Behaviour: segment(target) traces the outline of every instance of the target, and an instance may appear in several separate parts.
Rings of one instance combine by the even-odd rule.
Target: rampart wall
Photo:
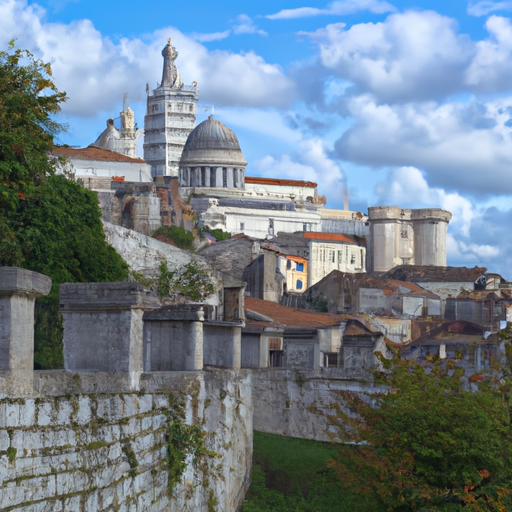
[[[34,299],[50,291],[51,281],[46,276],[14,267],[0,267],[0,511],[47,512],[141,512],[176,511],[233,512],[239,509],[250,481],[252,454],[252,392],[250,371],[240,369],[240,325],[232,322],[216,322],[206,328],[224,341],[217,351],[206,343],[212,368],[203,367],[203,314],[202,306],[172,308],[144,317],[150,306],[139,283],[103,283],[61,286],[61,311],[64,318],[64,341],[65,371],[33,371]],[[238,357],[226,358],[226,346],[235,347]],[[173,355],[180,352],[179,365],[170,372]],[[163,336],[160,324],[168,325],[167,336]],[[149,371],[160,366],[164,371]]]
[[[203,372],[166,372],[142,375],[140,392],[127,392],[121,383],[103,374],[87,374],[59,372],[35,372],[35,394],[31,397],[5,398],[0,400],[0,510],[31,512],[56,511],[83,512],[116,511],[235,511],[241,503],[249,483],[252,446],[252,418],[250,377],[247,372],[218,370]],[[168,452],[179,449],[177,438],[182,431],[173,422],[178,412],[183,413],[186,423],[198,426],[204,437],[205,446],[219,456],[201,456],[195,465],[192,454],[186,457],[187,466],[177,486],[169,486],[173,468],[169,466]]]
[[[373,385],[369,374],[361,370],[327,369],[319,370],[272,369],[252,370],[252,379],[254,418],[254,429],[260,431],[279,435],[324,441],[339,440],[336,429],[328,419],[334,414],[332,405],[340,402],[339,391],[350,391],[362,393],[374,393],[377,388]]]

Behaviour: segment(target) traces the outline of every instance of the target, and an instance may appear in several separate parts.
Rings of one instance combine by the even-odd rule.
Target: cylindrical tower
[[[415,264],[425,266],[429,265],[436,266],[446,266],[447,262],[447,249],[446,245],[448,224],[452,216],[450,212],[440,209],[418,209],[412,211],[412,221],[414,229],[414,248]]]
[[[367,257],[367,271],[384,272],[398,265],[407,264],[414,264],[413,239],[413,229],[411,223],[411,211],[402,209],[396,206],[378,206],[368,208],[369,234]]]

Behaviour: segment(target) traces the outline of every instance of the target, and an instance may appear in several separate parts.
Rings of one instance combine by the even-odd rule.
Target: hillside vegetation
[[[40,368],[57,368],[63,365],[62,342],[62,328],[58,313],[58,285],[65,282],[114,281],[128,279],[128,267],[115,250],[106,243],[101,222],[101,215],[96,194],[83,188],[65,176],[56,174],[58,161],[49,156],[53,146],[54,137],[64,129],[54,119],[67,95],[58,91],[52,81],[50,65],[34,58],[30,52],[16,49],[12,42],[6,51],[0,51],[0,265],[21,267],[49,275],[54,283],[50,295],[36,301],[35,363]]]

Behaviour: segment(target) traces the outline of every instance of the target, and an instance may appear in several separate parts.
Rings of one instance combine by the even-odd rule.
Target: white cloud
[[[201,42],[208,42],[220,40],[227,38],[231,34],[231,30],[227,30],[222,32],[206,33],[194,33],[190,34],[190,37],[195,40]]]
[[[331,24],[314,32],[300,32],[309,37],[319,45],[320,58],[323,65],[341,79],[350,79],[357,93],[368,92],[383,102],[401,102],[413,99],[425,99],[436,98],[459,92],[464,82],[464,73],[470,63],[475,48],[467,36],[457,34],[457,21],[432,11],[409,11],[388,16],[384,22],[356,24],[347,29],[344,23]]]
[[[367,95],[351,99],[348,106],[349,112],[354,119],[354,123],[335,144],[338,155],[341,159],[375,167],[390,166],[414,166],[425,170],[431,184],[475,194],[491,194],[500,195],[512,193],[511,169],[512,165],[512,98],[506,98],[482,104],[475,101],[467,103],[452,102],[440,105],[433,103],[410,103],[403,105],[379,105]]]
[[[469,236],[471,222],[475,215],[475,209],[470,200],[457,193],[449,193],[440,188],[430,188],[425,178],[419,169],[412,167],[402,167],[389,171],[385,181],[378,183],[376,187],[376,193],[379,199],[379,204],[392,205],[397,205],[401,207],[416,208],[428,207],[444,209],[452,213],[451,226],[465,236]]]
[[[321,15],[342,15],[351,14],[360,11],[366,10],[375,13],[380,14],[388,12],[393,12],[397,9],[388,2],[380,0],[340,0],[331,3],[325,8],[307,7],[303,7],[291,9],[284,9],[274,14],[268,15],[265,17],[272,20],[279,19],[288,19],[314,16]]]
[[[234,27],[233,32],[238,35],[243,34],[258,34],[264,36],[269,35],[263,30],[258,28],[251,19],[250,17],[245,14],[240,14],[242,15],[237,16],[236,23]]]
[[[316,182],[319,186],[319,192],[326,195],[333,201],[341,200],[346,183],[346,178],[338,163],[328,156],[330,149],[322,140],[314,138],[300,141],[297,152],[293,155],[285,154],[276,159],[269,155],[254,163],[256,169],[265,176],[273,177],[277,176],[290,179],[297,179]]]
[[[503,10],[512,10],[512,1],[501,1],[499,2],[487,0],[481,1],[470,1],[468,5],[467,11],[470,15],[479,17],[480,16],[484,16],[492,12]]]
[[[497,16],[492,16],[486,21],[485,26],[489,33],[490,37],[476,43],[476,53],[466,73],[466,83],[479,91],[510,90],[512,81],[512,71],[509,64],[512,58],[512,25],[509,19]]]
[[[172,35],[174,44],[179,51],[178,66],[186,84],[196,80],[201,88],[201,99],[206,102],[219,104],[257,106],[289,106],[296,96],[294,84],[278,65],[270,64],[254,52],[236,53],[229,51],[209,51],[202,45],[171,27],[155,31],[146,41],[124,38],[116,43],[101,34],[89,20],[79,20],[69,24],[44,22],[45,11],[37,6],[28,5],[26,0],[0,0],[0,37],[5,47],[8,40],[16,38],[19,47],[30,49],[36,56],[52,63],[55,81],[58,87],[68,93],[69,100],[62,110],[68,115],[94,116],[101,111],[109,111],[127,90],[131,98],[137,98],[144,94],[146,80],[153,89],[161,76],[162,62],[161,51],[168,36]]]

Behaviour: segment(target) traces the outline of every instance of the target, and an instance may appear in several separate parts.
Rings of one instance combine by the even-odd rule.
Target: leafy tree
[[[331,463],[344,486],[366,496],[372,495],[389,510],[437,510],[500,511],[511,510],[512,502],[510,494],[512,479],[512,431],[508,388],[489,376],[477,384],[470,385],[479,389],[467,389],[462,369],[450,361],[433,361],[424,365],[396,358],[390,361],[382,360],[384,371],[375,372],[376,383],[386,385],[390,391],[366,397],[349,392],[341,393],[346,406],[336,408],[336,422],[345,441],[351,441],[360,445],[341,445],[337,459]]]
[[[123,280],[128,277],[127,265],[112,247],[106,243],[102,227],[97,195],[64,176],[56,174],[57,160],[48,156],[53,147],[53,137],[63,129],[52,117],[59,112],[61,103],[66,100],[65,93],[58,92],[52,81],[50,66],[34,58],[30,52],[16,49],[12,42],[7,51],[0,51],[0,265],[19,266],[49,275],[53,282],[50,296],[36,300],[35,362],[45,369],[62,366],[62,328],[58,313],[58,288],[64,282],[111,281]]]
[[[170,240],[175,243],[178,248],[184,249],[193,252],[194,250],[194,233],[192,232],[186,231],[184,227],[178,226],[173,226],[169,227],[165,226],[162,226],[155,231],[152,235],[155,238],[161,237],[166,238]]]

